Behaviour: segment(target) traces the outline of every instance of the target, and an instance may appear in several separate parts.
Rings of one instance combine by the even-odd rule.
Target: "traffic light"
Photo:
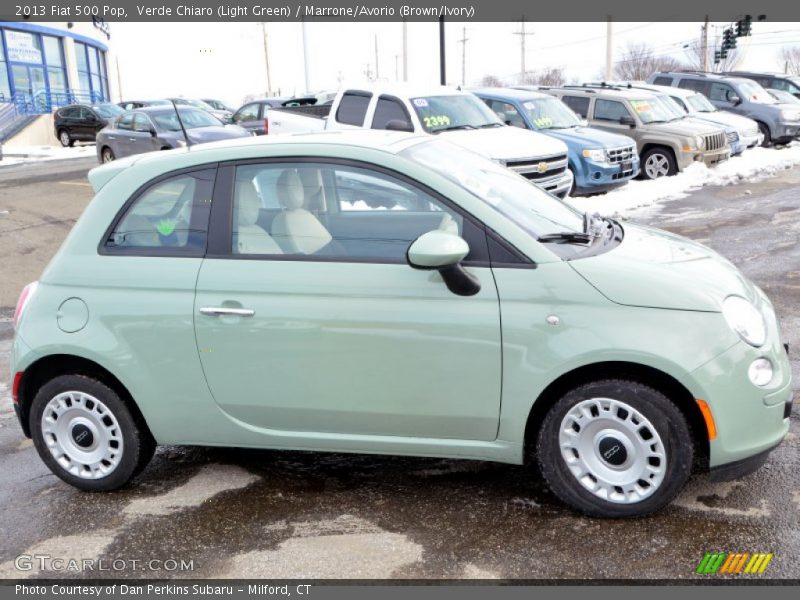
[[[715,51],[714,54],[714,64],[719,64],[722,58],[722,54],[721,51]]]
[[[735,25],[735,29],[736,37],[740,37],[747,36],[751,35],[752,25],[752,15],[746,15],[743,19],[737,21]]]
[[[737,45],[736,40],[733,29],[729,28],[723,31],[723,35],[722,48],[724,50],[735,49]]]

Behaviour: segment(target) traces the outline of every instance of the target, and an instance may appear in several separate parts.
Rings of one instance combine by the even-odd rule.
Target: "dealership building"
[[[110,30],[106,22],[98,20],[94,22],[34,23],[30,22],[0,22],[0,103],[14,106],[17,113],[30,115],[51,113],[57,107],[76,102],[99,102],[117,99],[116,73],[109,55]]]

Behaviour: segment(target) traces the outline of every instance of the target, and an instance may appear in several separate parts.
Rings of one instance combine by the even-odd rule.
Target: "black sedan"
[[[153,151],[173,149],[187,145],[183,130],[185,129],[191,145],[220,140],[247,137],[251,135],[248,131],[235,125],[225,125],[206,111],[181,105],[178,109],[164,106],[154,106],[127,112],[97,134],[97,153],[99,162],[109,162],[122,157]]]
[[[62,107],[54,112],[54,133],[64,147],[73,146],[76,141],[95,141],[97,132],[106,127],[108,123],[123,112],[121,108],[116,105],[108,103],[100,103],[96,104],[75,104]]]

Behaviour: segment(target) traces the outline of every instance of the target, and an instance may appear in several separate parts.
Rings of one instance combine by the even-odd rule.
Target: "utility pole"
[[[613,32],[612,18],[610,14],[607,19],[607,33],[606,56],[606,60],[605,81],[612,81],[613,57],[613,46],[612,42]]]
[[[375,61],[375,77],[377,81],[379,78],[379,71],[378,42],[378,38],[376,33],[374,39]]]
[[[462,38],[457,42],[462,44],[462,58],[461,81],[461,85],[464,86],[465,84],[465,77],[466,43],[469,40],[466,37],[466,27],[462,27]]]
[[[402,49],[403,59],[402,63],[403,67],[403,81],[406,82],[408,81],[408,72],[407,49],[407,22],[404,20],[402,24]]]
[[[439,42],[440,64],[440,82],[442,86],[446,85],[446,69],[445,46],[445,27],[444,16],[439,16]]]
[[[702,53],[702,70],[707,73],[708,69],[708,62],[709,58],[708,53],[709,38],[708,34],[709,26],[709,18],[707,14],[702,29],[701,41]]]
[[[520,83],[523,83],[525,78],[526,72],[526,66],[525,62],[526,54],[525,46],[526,42],[526,37],[534,35],[534,32],[525,32],[525,20],[523,15],[520,21],[520,31],[513,32],[514,35],[520,35],[521,51],[521,76]]]
[[[115,55],[116,71],[117,76],[118,92],[119,96],[118,100],[122,100],[124,96],[123,93],[121,76],[119,62],[119,57]]]
[[[307,34],[306,22],[304,18],[301,23],[302,27],[302,34],[303,56],[304,71],[305,89],[304,93],[310,93],[310,86],[308,57]]]
[[[262,29],[262,33],[264,49],[266,72],[267,91],[266,95],[269,96],[271,92],[270,65],[269,61],[268,46],[268,40],[266,26],[266,22],[261,22]]]

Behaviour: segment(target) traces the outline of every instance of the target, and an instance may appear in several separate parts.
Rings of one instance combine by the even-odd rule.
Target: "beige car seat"
[[[237,225],[234,230],[233,237],[233,252],[237,254],[283,254],[282,249],[274,239],[261,227],[257,223],[260,211],[261,201],[254,184],[251,180],[244,180],[237,183]]]
[[[286,253],[307,255],[314,254],[329,244],[332,240],[331,234],[319,220],[309,211],[305,207],[305,188],[299,175],[293,170],[287,169],[280,176],[276,184],[277,197],[282,210],[274,219],[271,230],[272,236],[280,245]]]

